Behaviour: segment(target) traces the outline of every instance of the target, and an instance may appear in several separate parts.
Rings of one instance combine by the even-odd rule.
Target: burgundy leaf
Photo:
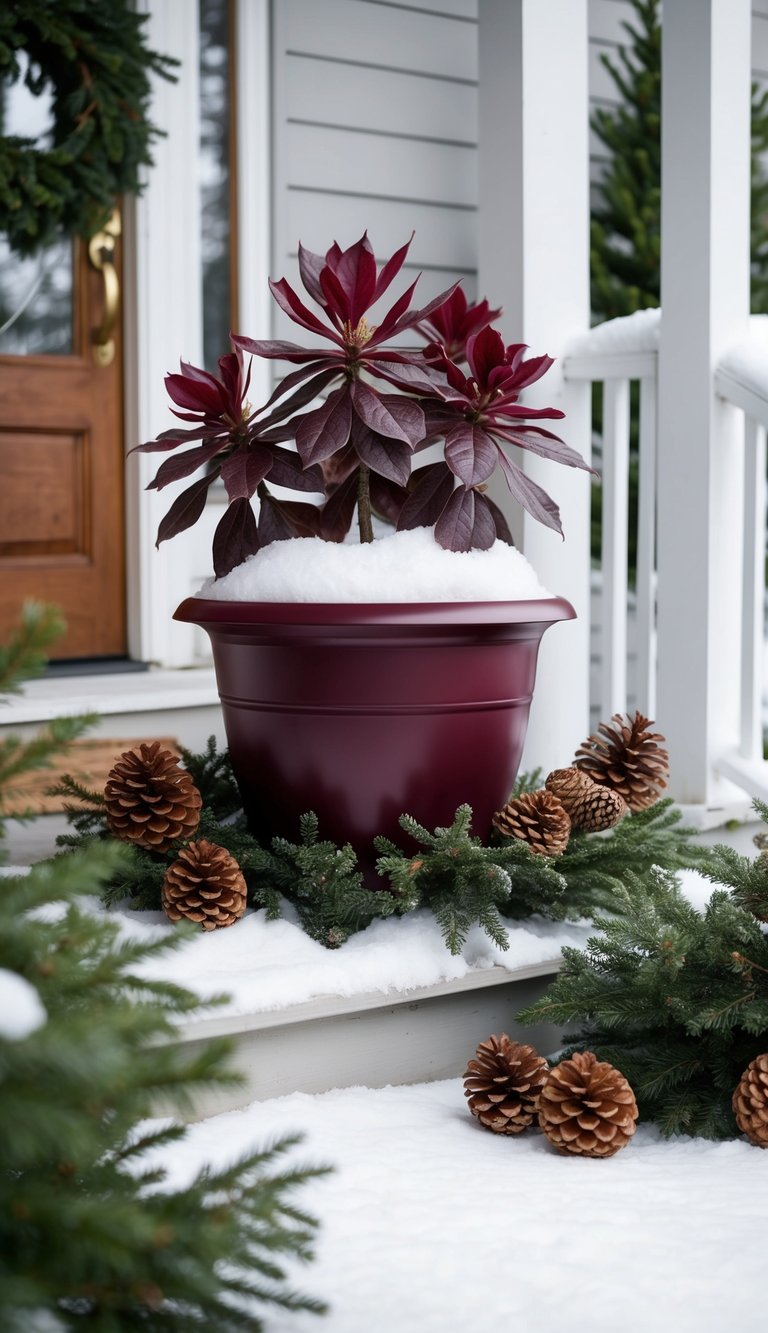
[[[219,383],[211,376],[207,374],[205,380],[184,374],[170,373],[165,376],[165,386],[170,398],[177,406],[197,412],[209,412],[215,415],[221,412],[223,404]]]
[[[279,500],[270,495],[263,498],[260,503],[258,527],[259,545],[264,546],[276,541],[317,535],[319,527],[320,511],[318,507],[305,503]]]
[[[327,494],[332,493],[352,472],[358,470],[359,460],[352,442],[337,454],[323,461],[320,465],[324,479],[324,488]]]
[[[455,283],[421,309],[409,312],[398,320],[389,332],[392,336],[413,327],[425,319],[449,298],[459,285]]]
[[[488,326],[469,338],[467,343],[466,354],[471,373],[479,386],[484,387],[490,374],[496,367],[504,365],[506,352],[504,341],[499,332]]]
[[[484,494],[475,491],[475,512],[471,540],[471,549],[486,550],[493,546],[496,536],[496,523],[487,498]]]
[[[459,487],[454,491],[444,508],[435,526],[435,540],[445,549],[456,551],[466,551],[471,550],[475,519],[476,492]]]
[[[319,465],[313,465],[305,469],[298,454],[276,447],[272,451],[272,465],[269,475],[270,485],[276,485],[308,493],[322,493],[324,489],[324,480],[323,473]]]
[[[333,492],[320,511],[320,522],[319,535],[325,540],[341,543],[350,529],[357,502],[358,478],[357,469]]]
[[[453,427],[445,436],[445,459],[452,472],[469,488],[485,481],[492,475],[497,463],[498,448],[483,427],[464,420]]]
[[[499,461],[510,491],[514,498],[536,519],[548,527],[563,535],[558,506],[544,490],[523,473],[519,467],[499,451]]]
[[[527,429],[517,429],[508,427],[494,432],[506,441],[535,454],[569,466],[588,471],[597,476],[597,472],[574,450],[558,437],[550,432],[534,427]]]
[[[372,340],[374,347],[387,337],[396,324],[398,320],[407,310],[418,282],[418,277],[396,301],[382,319],[376,329]]]
[[[224,461],[221,467],[221,475],[230,502],[242,499],[250,500],[260,483],[270,472],[273,461],[273,456],[270,450],[258,444],[252,444],[246,448],[240,448]]]
[[[163,432],[154,440],[134,446],[128,451],[129,455],[135,452],[151,453],[156,452],[168,452],[180,444],[206,438],[210,439],[215,433],[208,427],[202,426],[191,430],[175,427]]]
[[[298,364],[306,362],[315,362],[320,357],[328,357],[333,354],[325,350],[314,348],[303,348],[297,344],[282,340],[255,340],[243,335],[232,335],[232,341],[246,352],[268,359],[279,359]]]
[[[514,381],[514,386],[517,391],[524,389],[540,379],[554,363],[554,359],[545,354],[537,357],[533,357],[523,361],[519,368],[515,366]],[[498,383],[503,382],[503,367],[491,373],[488,384],[489,389],[494,389]],[[525,350],[528,345],[522,344],[520,350]]]
[[[377,301],[389,287],[403,265],[415,233],[412,231],[409,241],[393,254],[384,264],[377,278],[374,299]]]
[[[381,435],[357,421],[352,432],[352,442],[359,457],[374,472],[393,481],[402,486],[406,484],[410,474],[411,454],[410,448],[405,442]]]
[[[156,540],[156,546],[190,527],[198,520],[205,507],[209,487],[218,475],[218,468],[195,482],[178,496],[167,513],[160,522]]]
[[[216,528],[213,540],[213,563],[216,579],[221,578],[259,549],[259,543],[256,520],[249,502],[246,498],[242,497],[233,501],[228,507]]]
[[[334,269],[335,274],[349,301],[349,320],[355,327],[374,300],[377,281],[377,266],[366,232],[360,240],[343,252]]]
[[[189,476],[210,461],[220,451],[221,443],[217,441],[207,446],[202,446],[167,459],[161,464],[154,478],[148,485],[146,489],[155,489],[159,491],[167,485]]]
[[[374,513],[395,528],[404,504],[408,497],[408,493],[405,488],[378,474],[372,472],[369,481],[371,505]]]
[[[437,462],[415,472],[412,479],[416,483],[403,506],[397,524],[398,530],[408,530],[422,526],[430,527],[435,524],[452,494],[455,483],[452,475],[443,462]]]
[[[350,387],[351,398],[356,416],[371,430],[380,435],[414,444],[424,436],[424,413],[418,405],[405,399],[398,400],[392,394],[383,397],[360,381],[354,381]]]
[[[265,425],[283,419],[294,411],[304,406],[320,393],[342,369],[338,362],[329,358],[325,358],[314,365],[305,367],[284,377],[276,388],[265,406],[269,407],[286,392],[303,383],[303,387],[273,409]],[[319,369],[321,373],[313,373]]]
[[[325,300],[325,306],[330,316],[336,319],[340,326],[349,322],[349,303],[345,292],[334,271],[326,265],[320,273],[320,283]]]
[[[308,293],[319,305],[324,306],[325,301],[319,280],[319,275],[326,261],[323,256],[314,253],[308,250],[299,241],[298,250],[298,259],[300,272],[303,284]]]
[[[269,285],[274,298],[279,306],[293,321],[308,330],[341,345],[341,341],[337,333],[325,324],[304,305],[284,278],[276,282],[270,279]]]
[[[307,465],[320,461],[343,449],[349,440],[352,418],[352,406],[347,385],[331,394],[322,407],[304,416],[296,429],[296,443],[303,462]]]

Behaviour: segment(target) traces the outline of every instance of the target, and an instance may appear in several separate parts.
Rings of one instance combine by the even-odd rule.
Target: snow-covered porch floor
[[[663,1141],[653,1127],[641,1126],[629,1146],[612,1159],[597,1161],[558,1156],[538,1132],[507,1139],[487,1132],[467,1113],[460,1079],[376,1090],[350,1088],[313,1095],[295,1093],[191,1125],[185,1140],[162,1151],[173,1184],[182,1185],[203,1160],[222,1165],[241,1152],[293,1130],[305,1133],[304,1143],[292,1151],[291,1161],[333,1165],[335,1173],[301,1190],[300,1201],[322,1221],[315,1264],[290,1269],[295,1286],[325,1299],[331,1307],[328,1318],[274,1313],[266,1320],[267,1333],[464,1333],[471,1328],[531,1328],[548,1333],[765,1333],[765,1258],[768,1235],[768,1155],[742,1141],[715,1144],[693,1139]]]

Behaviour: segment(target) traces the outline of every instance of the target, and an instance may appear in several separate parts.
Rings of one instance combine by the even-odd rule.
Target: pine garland
[[[0,140],[0,226],[15,253],[23,257],[39,251],[60,233],[90,237],[104,225],[118,195],[138,193],[142,187],[141,169],[152,164],[150,144],[162,132],[148,119],[152,74],[169,79],[177,62],[146,47],[143,30],[148,16],[136,12],[129,0],[13,0],[0,8],[0,76],[7,84],[22,80],[33,95],[53,87],[51,146],[43,147],[27,137],[4,135]]]
[[[585,950],[564,949],[562,969],[544,997],[516,1016],[521,1023],[550,1022],[563,1027],[578,1023],[578,1031],[566,1039],[567,1051],[589,1049],[621,1070],[636,1092],[641,1118],[655,1121],[665,1135],[684,1133],[725,1139],[737,1134],[730,1098],[749,1061],[768,1048],[768,939],[755,918],[726,891],[715,891],[701,914],[683,897],[671,871],[654,870],[648,876],[626,875],[626,885],[617,892],[618,915],[595,920],[601,933],[590,939]]]

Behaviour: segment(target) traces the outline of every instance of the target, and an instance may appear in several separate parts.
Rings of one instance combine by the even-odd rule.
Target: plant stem
[[[361,543],[368,543],[374,540],[373,534],[370,495],[370,474],[369,467],[360,461],[358,479],[358,524]]]

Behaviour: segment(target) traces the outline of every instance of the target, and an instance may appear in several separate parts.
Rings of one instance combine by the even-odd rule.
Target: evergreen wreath
[[[89,237],[103,227],[118,195],[141,192],[140,168],[151,165],[150,142],[162,133],[147,117],[151,94],[150,73],[173,80],[172,67],[179,62],[147,48],[142,30],[148,16],[134,12],[128,0],[12,0],[0,9],[0,79],[7,86],[22,81],[34,96],[52,89],[52,126],[49,144],[42,145],[27,137],[3,135],[0,139],[0,227],[15,254],[24,257],[40,250],[59,233]]]

